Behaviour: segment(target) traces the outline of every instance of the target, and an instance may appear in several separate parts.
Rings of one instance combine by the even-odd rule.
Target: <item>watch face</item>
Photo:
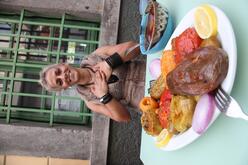
[[[113,97],[112,96],[110,93],[109,93],[105,94],[105,95],[101,97],[99,101],[104,104],[106,104],[111,101]]]

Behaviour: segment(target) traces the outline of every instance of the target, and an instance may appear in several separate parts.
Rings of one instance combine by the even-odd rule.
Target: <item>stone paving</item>
[[[139,157],[140,152],[141,136],[141,131],[140,116],[134,109],[129,108],[130,113],[132,118],[130,123],[125,124],[112,121],[111,122],[110,128],[108,156],[108,164],[119,165],[141,165],[142,163]],[[118,39],[118,43],[125,42],[125,41],[134,40],[138,42],[139,37],[140,23],[139,4],[139,0],[122,0],[119,27]],[[135,60],[146,60],[145,56],[140,56]]]

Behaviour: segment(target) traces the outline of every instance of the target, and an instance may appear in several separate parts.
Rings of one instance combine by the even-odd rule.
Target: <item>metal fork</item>
[[[216,92],[215,95],[215,101],[216,105],[220,111],[226,114],[227,116],[235,118],[241,118],[247,120],[248,120],[248,115],[243,112],[240,106],[234,98],[233,98],[228,94],[220,87],[219,87]]]

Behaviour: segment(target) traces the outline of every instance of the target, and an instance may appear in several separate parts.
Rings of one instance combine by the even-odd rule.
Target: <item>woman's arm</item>
[[[115,99],[113,98],[110,102],[104,105],[96,104],[92,102],[85,102],[88,108],[95,112],[102,114],[109,117],[114,120],[120,122],[125,122],[130,121],[130,115],[127,109]]]
[[[120,55],[124,63],[136,57],[140,54],[139,46],[138,43],[131,41],[128,42],[122,43],[121,44],[113,45],[103,46],[97,49],[92,53],[95,53],[101,55],[105,55],[109,56],[114,54],[115,53],[121,54]],[[131,48],[136,48],[135,51],[130,51],[134,49]]]
[[[89,108],[96,112],[98,112],[110,117],[111,118],[117,121],[129,121],[130,119],[130,115],[127,109],[119,102],[114,98],[113,97],[110,101],[104,104],[100,105],[95,104],[91,102],[88,102],[86,103]],[[97,71],[96,73],[95,82],[93,86],[91,86],[91,92],[96,96],[99,98],[100,98],[106,94],[108,93],[108,88],[105,74],[101,71]]]
[[[99,55],[105,55],[110,56],[117,52],[120,56],[123,62],[126,62],[131,60],[140,55],[140,51],[139,44],[131,41],[130,42],[126,42],[121,44],[109,46],[104,46],[99,48],[94,52],[92,53],[95,53]],[[107,79],[109,78],[112,73],[112,69],[109,64],[106,61],[102,61],[95,65],[93,68],[95,71],[99,70],[103,71],[106,75]]]

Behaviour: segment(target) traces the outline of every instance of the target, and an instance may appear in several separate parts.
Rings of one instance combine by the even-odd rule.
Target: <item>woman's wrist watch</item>
[[[109,103],[112,99],[113,98],[111,94],[109,93],[106,94],[100,98],[100,102],[103,104],[105,104]]]

